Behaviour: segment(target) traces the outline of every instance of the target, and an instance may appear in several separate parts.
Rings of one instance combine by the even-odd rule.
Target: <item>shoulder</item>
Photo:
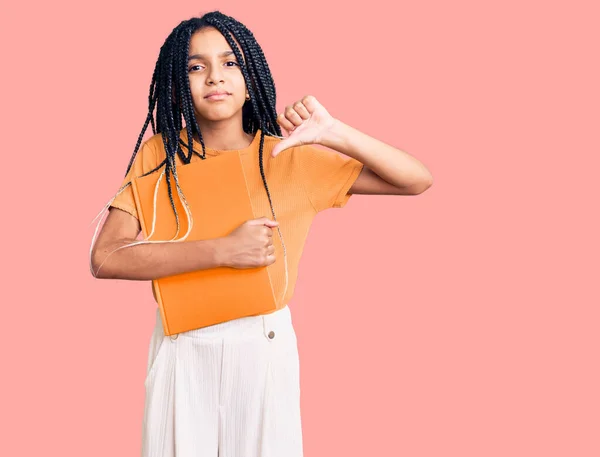
[[[263,149],[264,151],[269,153],[270,156],[270,154],[276,144],[277,144],[282,140],[278,138],[265,133],[264,138]],[[260,146],[260,141],[259,141],[255,144],[257,144],[257,150]]]
[[[277,157],[273,158],[271,154],[275,146],[283,140],[279,138],[265,133],[264,136],[264,140],[262,149],[263,151],[263,157],[265,162],[270,162],[274,165],[278,165],[280,166],[286,163],[290,162],[291,156],[291,148],[285,151]],[[254,141],[255,145],[252,149],[252,154],[258,156],[260,149],[260,138]]]
[[[144,146],[148,147],[154,151],[154,153],[155,153],[161,149],[161,148],[164,149],[163,141],[161,133],[157,133],[145,141],[142,146]]]
[[[166,157],[166,151],[164,145],[162,133],[157,133],[146,140],[142,145],[142,147],[148,150],[152,155],[156,161],[156,165],[157,164],[163,161]]]

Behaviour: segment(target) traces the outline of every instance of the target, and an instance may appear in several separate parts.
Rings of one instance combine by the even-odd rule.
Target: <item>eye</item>
[[[201,67],[201,65],[195,65],[191,67],[187,70],[189,71],[192,71],[194,68]]]
[[[231,63],[235,65],[235,66],[239,66],[239,64],[237,62],[233,61],[228,61],[226,62],[227,64]]]

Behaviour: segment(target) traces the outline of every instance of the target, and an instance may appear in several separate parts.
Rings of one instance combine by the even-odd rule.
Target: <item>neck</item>
[[[198,122],[201,133],[206,147],[215,150],[235,150],[247,148],[251,143],[254,137],[250,134],[245,133],[241,126],[241,122],[232,122],[228,119],[227,121],[209,122]],[[194,138],[194,140],[199,142],[199,138]]]

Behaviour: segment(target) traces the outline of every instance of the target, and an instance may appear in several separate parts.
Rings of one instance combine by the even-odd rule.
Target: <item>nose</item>
[[[223,82],[222,69],[217,65],[212,65],[208,75],[207,82],[210,86],[210,84],[214,84],[217,82]]]

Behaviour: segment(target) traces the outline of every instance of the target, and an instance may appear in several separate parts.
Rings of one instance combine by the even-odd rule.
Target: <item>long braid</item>
[[[153,115],[154,109],[156,103],[157,97],[154,92],[155,91],[157,76],[158,71],[157,70],[158,66],[156,65],[153,73],[152,80],[150,85],[148,101],[148,116],[150,119],[152,127],[152,132],[156,135],[156,126]],[[142,133],[144,133],[147,128],[143,128]]]
[[[177,177],[174,156],[177,149],[179,149],[177,140],[173,137],[178,136],[179,130],[178,125],[181,122],[174,119],[180,118],[181,112],[174,113],[178,104],[172,102],[173,70],[173,60],[177,50],[177,39],[180,31],[176,28],[170,38],[173,44],[165,49],[166,58],[163,67],[165,84],[162,85],[163,95],[163,100],[168,101],[159,105],[162,116],[159,115],[159,120],[166,120],[166,125],[165,134],[161,135],[164,147],[167,153],[166,177],[169,199],[175,215],[177,227],[177,234],[179,231],[179,217],[173,200],[170,176],[172,171],[179,192],[179,185]]]
[[[187,68],[187,58],[183,58],[189,54],[190,41],[192,33],[192,29],[188,27],[188,29],[183,31],[180,35],[183,41],[183,48],[182,52],[177,53],[177,73],[180,90],[179,100],[183,111],[183,115],[185,119],[192,119],[193,122],[186,122],[186,131],[189,144],[193,141],[193,133],[199,133],[197,125],[190,87],[188,83],[186,83],[187,75],[181,68],[185,65]],[[189,163],[191,160],[193,149],[188,148],[188,155],[185,159],[184,163]],[[206,159],[203,154],[202,159]]]

